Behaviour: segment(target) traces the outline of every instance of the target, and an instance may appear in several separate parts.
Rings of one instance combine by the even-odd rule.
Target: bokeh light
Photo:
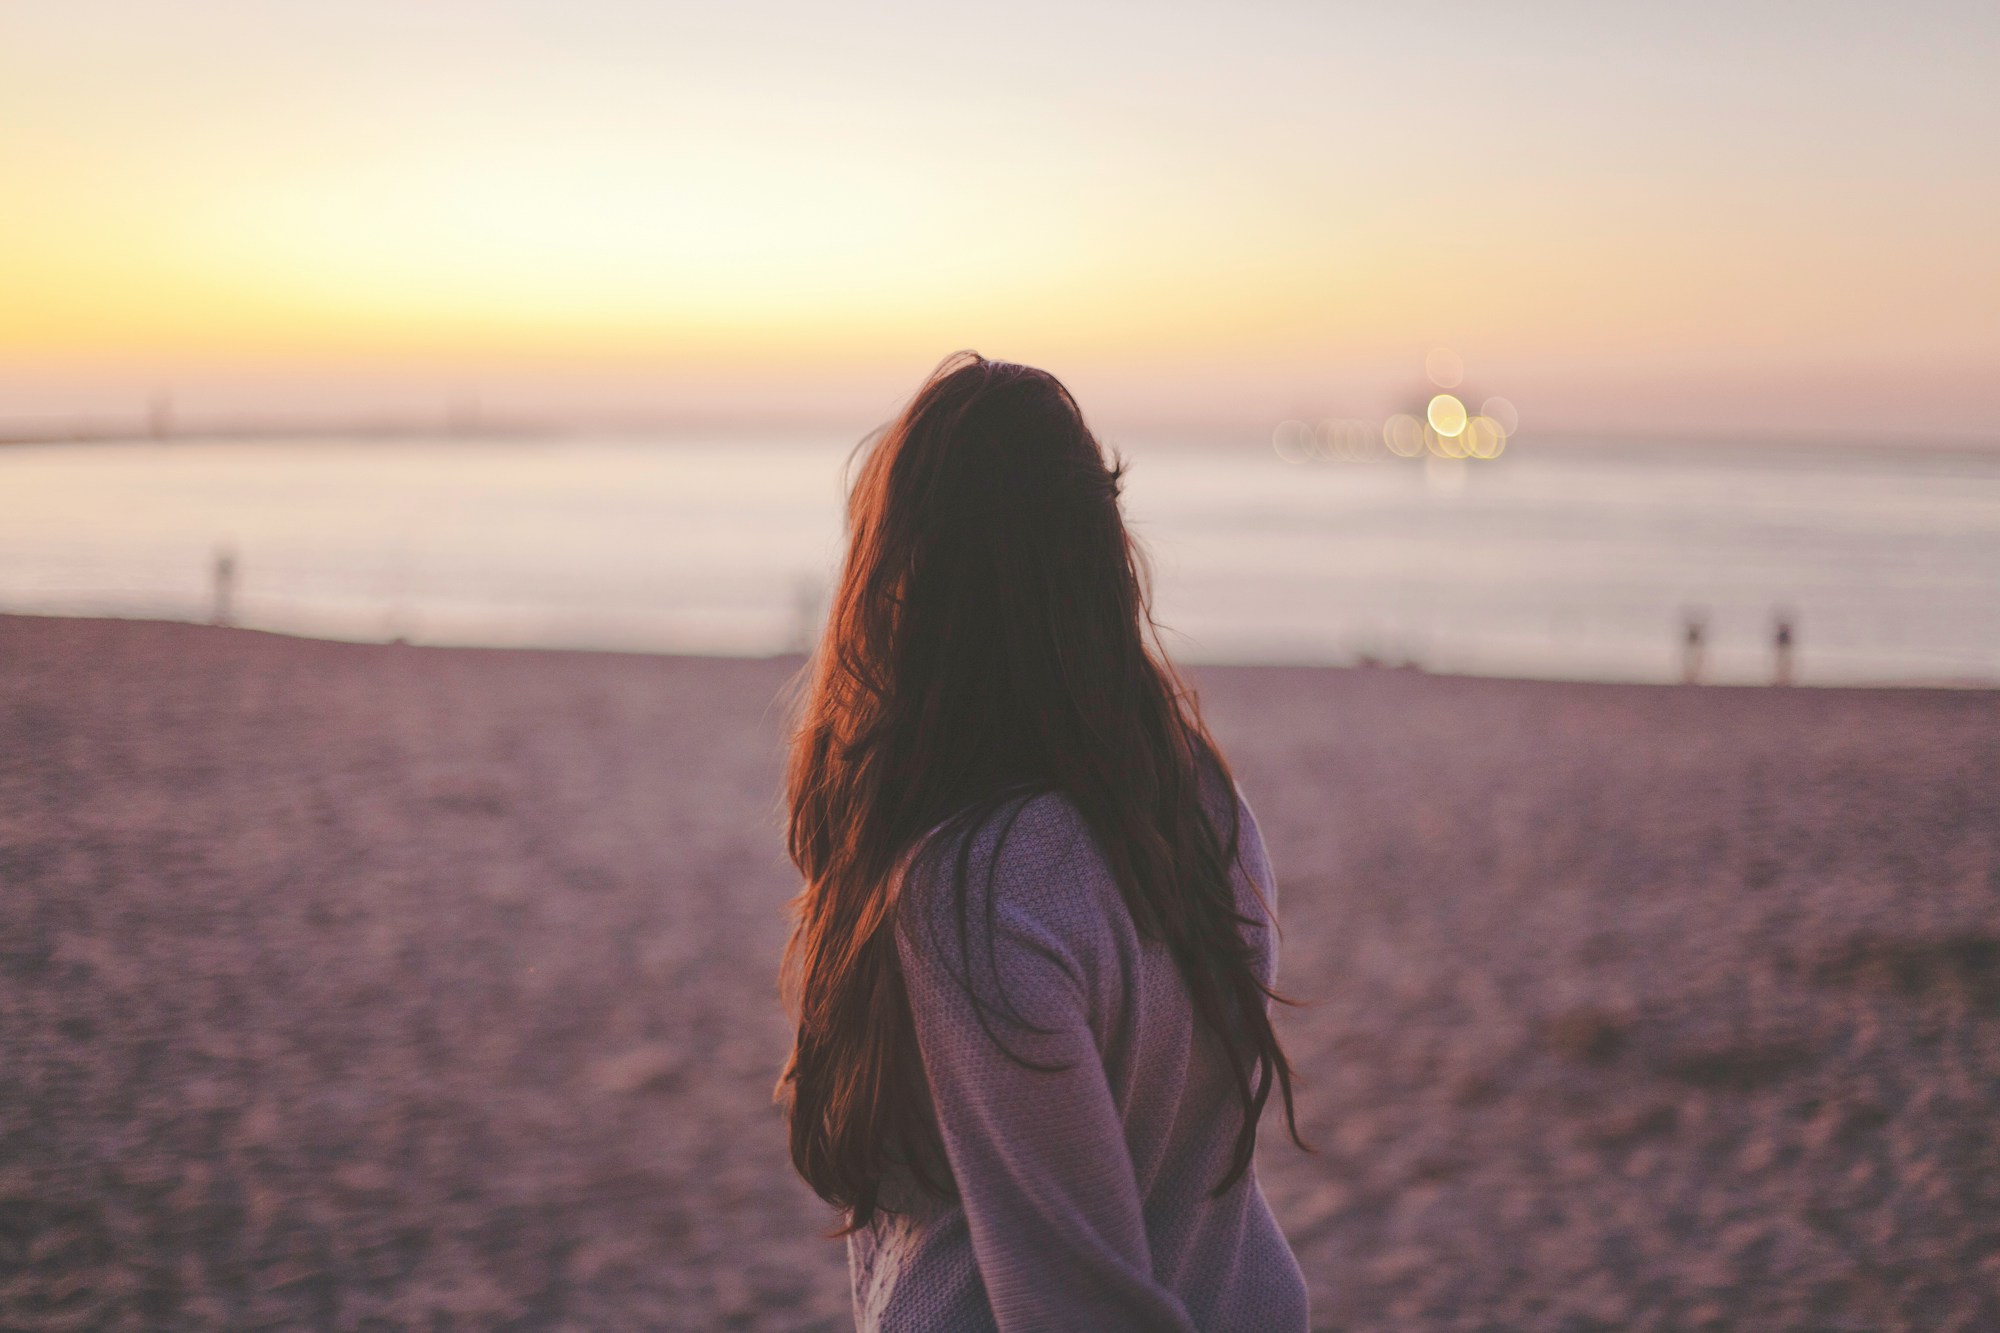
[[[1315,454],[1315,436],[1313,427],[1304,420],[1289,419],[1279,423],[1273,434],[1273,450],[1286,463],[1301,464],[1311,460]]]
[[[1385,420],[1382,432],[1383,442],[1390,452],[1400,457],[1413,458],[1420,456],[1424,451],[1424,425],[1414,416],[1407,414],[1396,414]]]
[[[1480,459],[1498,458],[1505,448],[1507,433],[1495,418],[1485,415],[1473,417],[1468,423],[1462,436],[1467,456]]]
[[[1446,393],[1436,395],[1430,400],[1426,414],[1431,427],[1441,436],[1456,437],[1465,429],[1469,417],[1464,404],[1455,396]]]
[[[1432,428],[1427,427],[1424,434],[1426,450],[1431,457],[1456,460],[1463,460],[1467,455],[1467,450],[1461,434],[1445,435]]]
[[[1494,420],[1504,436],[1511,436],[1517,433],[1519,428],[1519,414],[1515,404],[1505,397],[1490,396],[1481,403],[1480,414]]]
[[[1326,419],[1317,424],[1316,435],[1319,456],[1330,461],[1343,462],[1360,462],[1375,456],[1381,447],[1378,430],[1368,422],[1354,419]]]
[[[1463,378],[1464,370],[1463,360],[1457,352],[1447,346],[1430,349],[1425,358],[1426,372],[1431,381],[1440,388],[1450,389],[1459,385]]]

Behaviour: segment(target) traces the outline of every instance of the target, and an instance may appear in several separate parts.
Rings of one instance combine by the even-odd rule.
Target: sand
[[[184,625],[0,618],[0,1326],[29,1329],[253,1327],[836,1329],[849,1326],[843,1260],[826,1211],[790,1173],[769,1092],[787,1037],[771,985],[794,879],[779,850],[780,691],[798,663],[340,645]],[[1312,1157],[1267,1134],[1259,1172],[1306,1271],[1318,1328],[1995,1328],[2000,1314],[2000,696],[1975,692],[1688,689],[1465,680],[1394,671],[1242,669],[1199,672],[1205,706],[1262,821],[1283,888],[1284,986],[1307,1004],[1284,1015]]]

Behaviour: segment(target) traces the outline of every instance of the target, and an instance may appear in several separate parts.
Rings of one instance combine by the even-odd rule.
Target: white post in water
[[[233,598],[236,573],[236,561],[234,551],[226,546],[218,549],[213,564],[213,589],[214,597],[211,623],[220,626],[233,625]]]

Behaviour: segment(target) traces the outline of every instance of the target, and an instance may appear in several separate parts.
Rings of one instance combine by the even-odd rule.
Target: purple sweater
[[[910,876],[898,944],[922,1057],[958,1199],[939,1202],[896,1180],[885,1184],[886,1212],[848,1238],[857,1327],[867,1333],[970,1333],[974,1330],[1228,1330],[1243,1333],[1299,1333],[1307,1327],[1307,1299],[1299,1269],[1251,1171],[1218,1198],[1242,1115],[1217,1040],[1196,1022],[1185,986],[1163,944],[1141,940],[1093,837],[1066,798],[1044,795],[1024,807],[1000,850],[991,904],[984,895],[1000,819],[975,836],[968,887],[970,939],[962,946],[944,872]],[[1275,884],[1248,806],[1239,806],[1242,831],[1236,890],[1245,916],[1266,920],[1251,880],[1275,909]],[[1002,991],[1023,1023],[989,1013],[988,1020],[1015,1053],[1062,1072],[1029,1070],[1009,1060],[983,1030],[960,981],[968,976],[983,997]],[[1275,939],[1269,924],[1252,932],[1266,981],[1275,973]]]

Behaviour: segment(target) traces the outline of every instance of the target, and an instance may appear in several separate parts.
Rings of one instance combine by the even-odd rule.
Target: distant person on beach
[[[217,551],[213,565],[213,602],[211,623],[220,626],[230,626],[234,624],[234,593],[236,578],[236,560],[233,550],[225,547]]]
[[[1684,684],[1694,685],[1700,683],[1704,666],[1706,627],[1705,616],[1691,611],[1684,614],[1682,641],[1682,680]]]
[[[786,964],[786,991],[798,1017],[794,1049],[779,1084],[796,1169],[843,1217],[857,1323],[863,1330],[1305,1330],[1308,1306],[1300,1270],[1258,1186],[1252,1159],[1259,1119],[1276,1090],[1295,1141],[1290,1067],[1269,1019],[1275,964],[1275,885],[1257,828],[1189,695],[1151,636],[1147,594],[1118,503],[1122,467],[1108,462],[1066,389],[1046,372],[963,353],[946,360],[867,452],[848,502],[846,560],[814,659],[791,752],[789,850],[805,878]]]

